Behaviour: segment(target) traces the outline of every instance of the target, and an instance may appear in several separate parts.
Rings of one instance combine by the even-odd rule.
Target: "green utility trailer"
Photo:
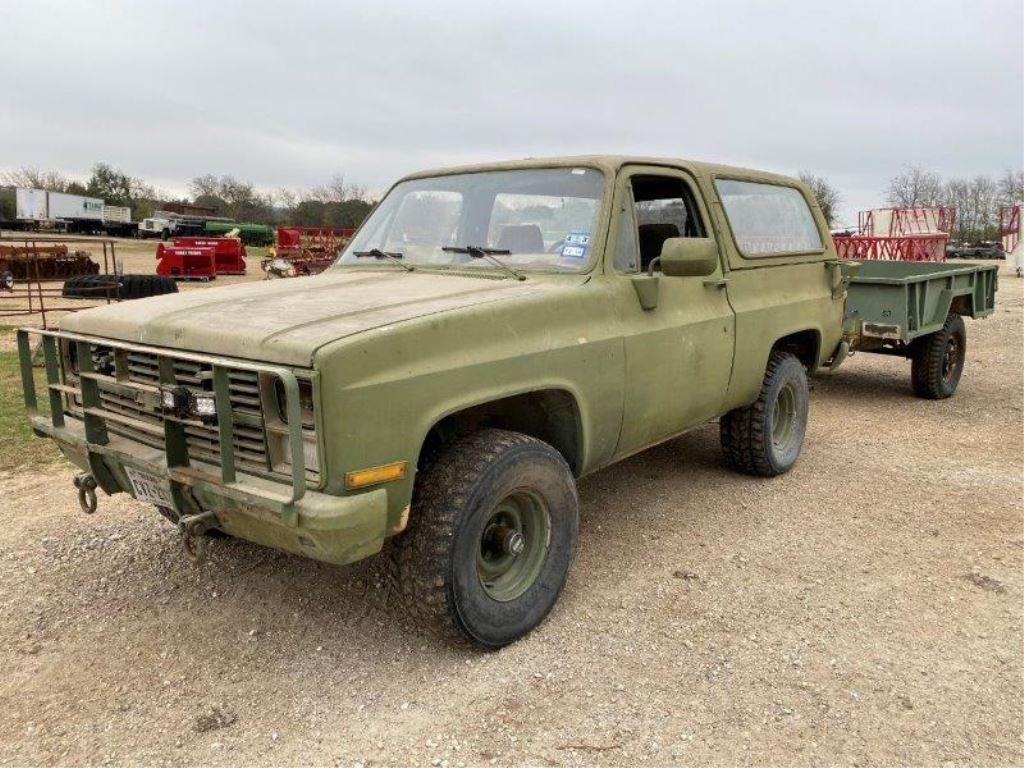
[[[234,230],[238,230],[239,236],[243,243],[248,246],[268,246],[274,243],[274,229],[268,225],[258,224],[214,221],[206,221],[204,229],[206,234],[216,236],[223,236]]]
[[[943,399],[954,394],[963,370],[966,350],[966,330],[962,317],[983,318],[994,312],[998,265],[890,261],[843,262],[849,284],[844,320],[843,341],[833,363],[835,369],[850,352],[861,351],[900,356],[912,360],[912,381],[915,394],[927,399]]]

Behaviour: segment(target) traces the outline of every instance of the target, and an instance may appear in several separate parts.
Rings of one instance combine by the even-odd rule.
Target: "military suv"
[[[768,477],[789,471],[800,454],[808,417],[808,372],[828,362],[841,342],[844,285],[826,224],[810,192],[794,179],[730,167],[669,159],[591,156],[500,163],[421,172],[393,185],[331,268],[317,277],[243,284],[134,301],[68,315],[59,331],[41,331],[50,415],[39,413],[32,383],[30,332],[19,334],[27,402],[36,433],[51,437],[83,472],[75,479],[84,509],[95,509],[95,490],[131,493],[179,524],[187,550],[196,553],[213,530],[337,565],[387,550],[410,614],[441,634],[493,648],[512,642],[541,622],[557,600],[576,553],[579,525],[576,479],[718,417],[725,460],[741,472]]]

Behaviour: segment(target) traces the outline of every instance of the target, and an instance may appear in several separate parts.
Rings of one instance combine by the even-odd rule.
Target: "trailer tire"
[[[87,281],[93,276],[90,275],[81,275],[68,278],[63,283],[61,295],[65,298],[80,298],[82,295],[82,290]]]
[[[559,597],[576,552],[578,537],[578,499],[573,475],[563,456],[547,443],[518,432],[486,428],[457,441],[434,456],[416,480],[409,528],[395,539],[391,554],[393,586],[405,609],[419,627],[452,643],[471,642],[483,648],[498,648],[519,639],[543,621]]]
[[[912,352],[911,380],[915,396],[925,399],[942,399],[949,398],[955,393],[963,371],[967,347],[966,330],[962,317],[956,313],[950,313],[942,329],[920,339],[915,342]]]
[[[809,392],[806,370],[801,362],[791,353],[774,350],[770,356],[758,398],[752,405],[732,410],[720,418],[720,438],[727,463],[746,474],[763,477],[774,477],[788,472],[798,459],[802,448],[809,413]]]
[[[121,277],[118,298],[125,300],[144,298],[178,292],[178,287],[176,282],[167,277],[156,275],[125,275]]]
[[[90,275],[73,276],[66,279],[63,284],[61,294],[63,298],[80,298],[84,299],[99,298],[105,298],[106,293],[101,289],[113,279],[103,275]]]

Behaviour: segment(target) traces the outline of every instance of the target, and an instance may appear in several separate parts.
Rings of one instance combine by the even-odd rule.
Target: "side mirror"
[[[665,239],[660,256],[660,266],[664,276],[707,276],[715,271],[719,262],[719,253],[717,245],[712,238],[690,238],[677,237]]]

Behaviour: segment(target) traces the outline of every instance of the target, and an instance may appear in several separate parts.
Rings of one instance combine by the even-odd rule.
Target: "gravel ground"
[[[103,500],[93,519],[78,513],[69,469],[0,478],[4,507],[0,539],[0,765],[61,764],[234,765],[423,765],[848,764],[1024,764],[1022,636],[1024,439],[1022,435],[1022,283],[1004,273],[995,316],[969,323],[968,367],[958,395],[950,401],[926,402],[911,396],[907,362],[878,356],[856,355],[836,377],[815,379],[810,427],[803,457],[792,474],[770,481],[741,478],[722,468],[715,426],[709,425],[582,481],[582,549],[563,597],[547,622],[525,640],[494,654],[452,649],[418,636],[399,614],[373,561],[341,570],[235,541],[215,541],[210,562],[199,572],[183,561],[173,532],[156,513],[123,496]]]

